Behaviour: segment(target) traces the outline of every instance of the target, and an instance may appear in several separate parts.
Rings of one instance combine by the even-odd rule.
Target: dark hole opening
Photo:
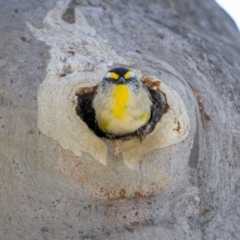
[[[92,106],[92,102],[97,86],[96,87],[80,89],[82,90],[76,94],[78,98],[78,103],[76,108],[76,112],[77,114],[88,126],[97,136],[107,138],[106,134],[104,133],[99,129],[95,120],[95,112]],[[153,102],[151,110],[151,117],[147,125],[146,124],[143,128],[144,135],[146,135],[153,131],[154,128],[156,124],[161,118],[163,114],[167,112],[168,108],[168,104],[167,103],[165,94],[163,93],[158,89],[157,90],[150,88],[152,87],[147,86],[148,89],[152,98],[152,102]],[[139,137],[137,130],[136,132],[120,137],[116,137],[116,139],[129,139],[133,137]]]

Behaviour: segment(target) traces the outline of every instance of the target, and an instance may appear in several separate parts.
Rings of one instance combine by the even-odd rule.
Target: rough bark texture
[[[240,233],[240,60],[240,35],[233,21],[217,5],[214,0],[192,1],[185,0],[127,1],[86,1],[76,0],[71,2],[43,1],[19,1],[9,0],[1,3],[0,12],[0,41],[1,45],[0,54],[0,140],[0,239],[153,239],[239,239]],[[45,87],[40,83],[49,78],[52,69],[64,69],[63,81],[59,81],[59,87],[66,79],[64,74],[69,72],[54,59],[64,55],[69,43],[76,46],[76,56],[92,56],[94,47],[78,51],[84,43],[90,44],[92,37],[96,40],[96,46],[101,42],[105,55],[97,55],[91,63],[75,65],[74,60],[70,75],[79,74],[96,77],[95,73],[103,73],[113,65],[121,64],[158,77],[178,92],[187,109],[191,124],[189,136],[181,142],[144,155],[135,170],[127,169],[121,160],[107,158],[108,166],[103,166],[86,151],[80,157],[73,151],[65,149],[61,140],[42,133],[38,126],[40,104],[38,94]],[[103,184],[104,188],[112,178],[117,192],[98,188]],[[51,36],[58,40],[62,53],[58,56],[52,43]],[[123,157],[128,148],[120,143]],[[61,41],[65,30],[69,42]],[[109,157],[113,149],[106,147],[106,151]],[[96,138],[96,144],[106,144]],[[93,81],[95,84],[101,79],[102,75]],[[125,188],[120,187],[127,184],[132,185]],[[47,13],[54,8],[52,15]],[[77,70],[84,65],[84,70]],[[73,36],[75,28],[78,32]],[[136,186],[135,179],[140,182]],[[53,24],[49,24],[49,18]]]

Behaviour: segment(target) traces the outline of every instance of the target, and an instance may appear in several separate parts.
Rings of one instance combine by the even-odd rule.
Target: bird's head
[[[135,73],[130,70],[125,68],[119,67],[120,68],[115,68],[108,71],[105,76],[104,78],[106,81],[110,81],[110,82],[118,85],[119,84],[127,84],[138,81],[136,77]]]

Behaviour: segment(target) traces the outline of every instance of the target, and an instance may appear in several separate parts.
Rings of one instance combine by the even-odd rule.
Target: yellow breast
[[[116,85],[115,89],[114,87],[113,98],[113,103],[112,114],[117,118],[121,119],[125,117],[127,113],[126,108],[126,106],[128,102],[130,99],[130,93],[129,89],[126,85],[122,84],[118,85]]]

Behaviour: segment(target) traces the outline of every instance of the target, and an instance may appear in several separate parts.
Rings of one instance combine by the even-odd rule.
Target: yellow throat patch
[[[113,106],[112,113],[115,117],[120,118],[124,118],[124,117],[126,114],[126,105],[128,102],[130,98],[130,92],[127,86],[123,84],[119,84],[121,85],[116,85],[115,89],[114,87],[113,98],[113,102],[114,100]]]

